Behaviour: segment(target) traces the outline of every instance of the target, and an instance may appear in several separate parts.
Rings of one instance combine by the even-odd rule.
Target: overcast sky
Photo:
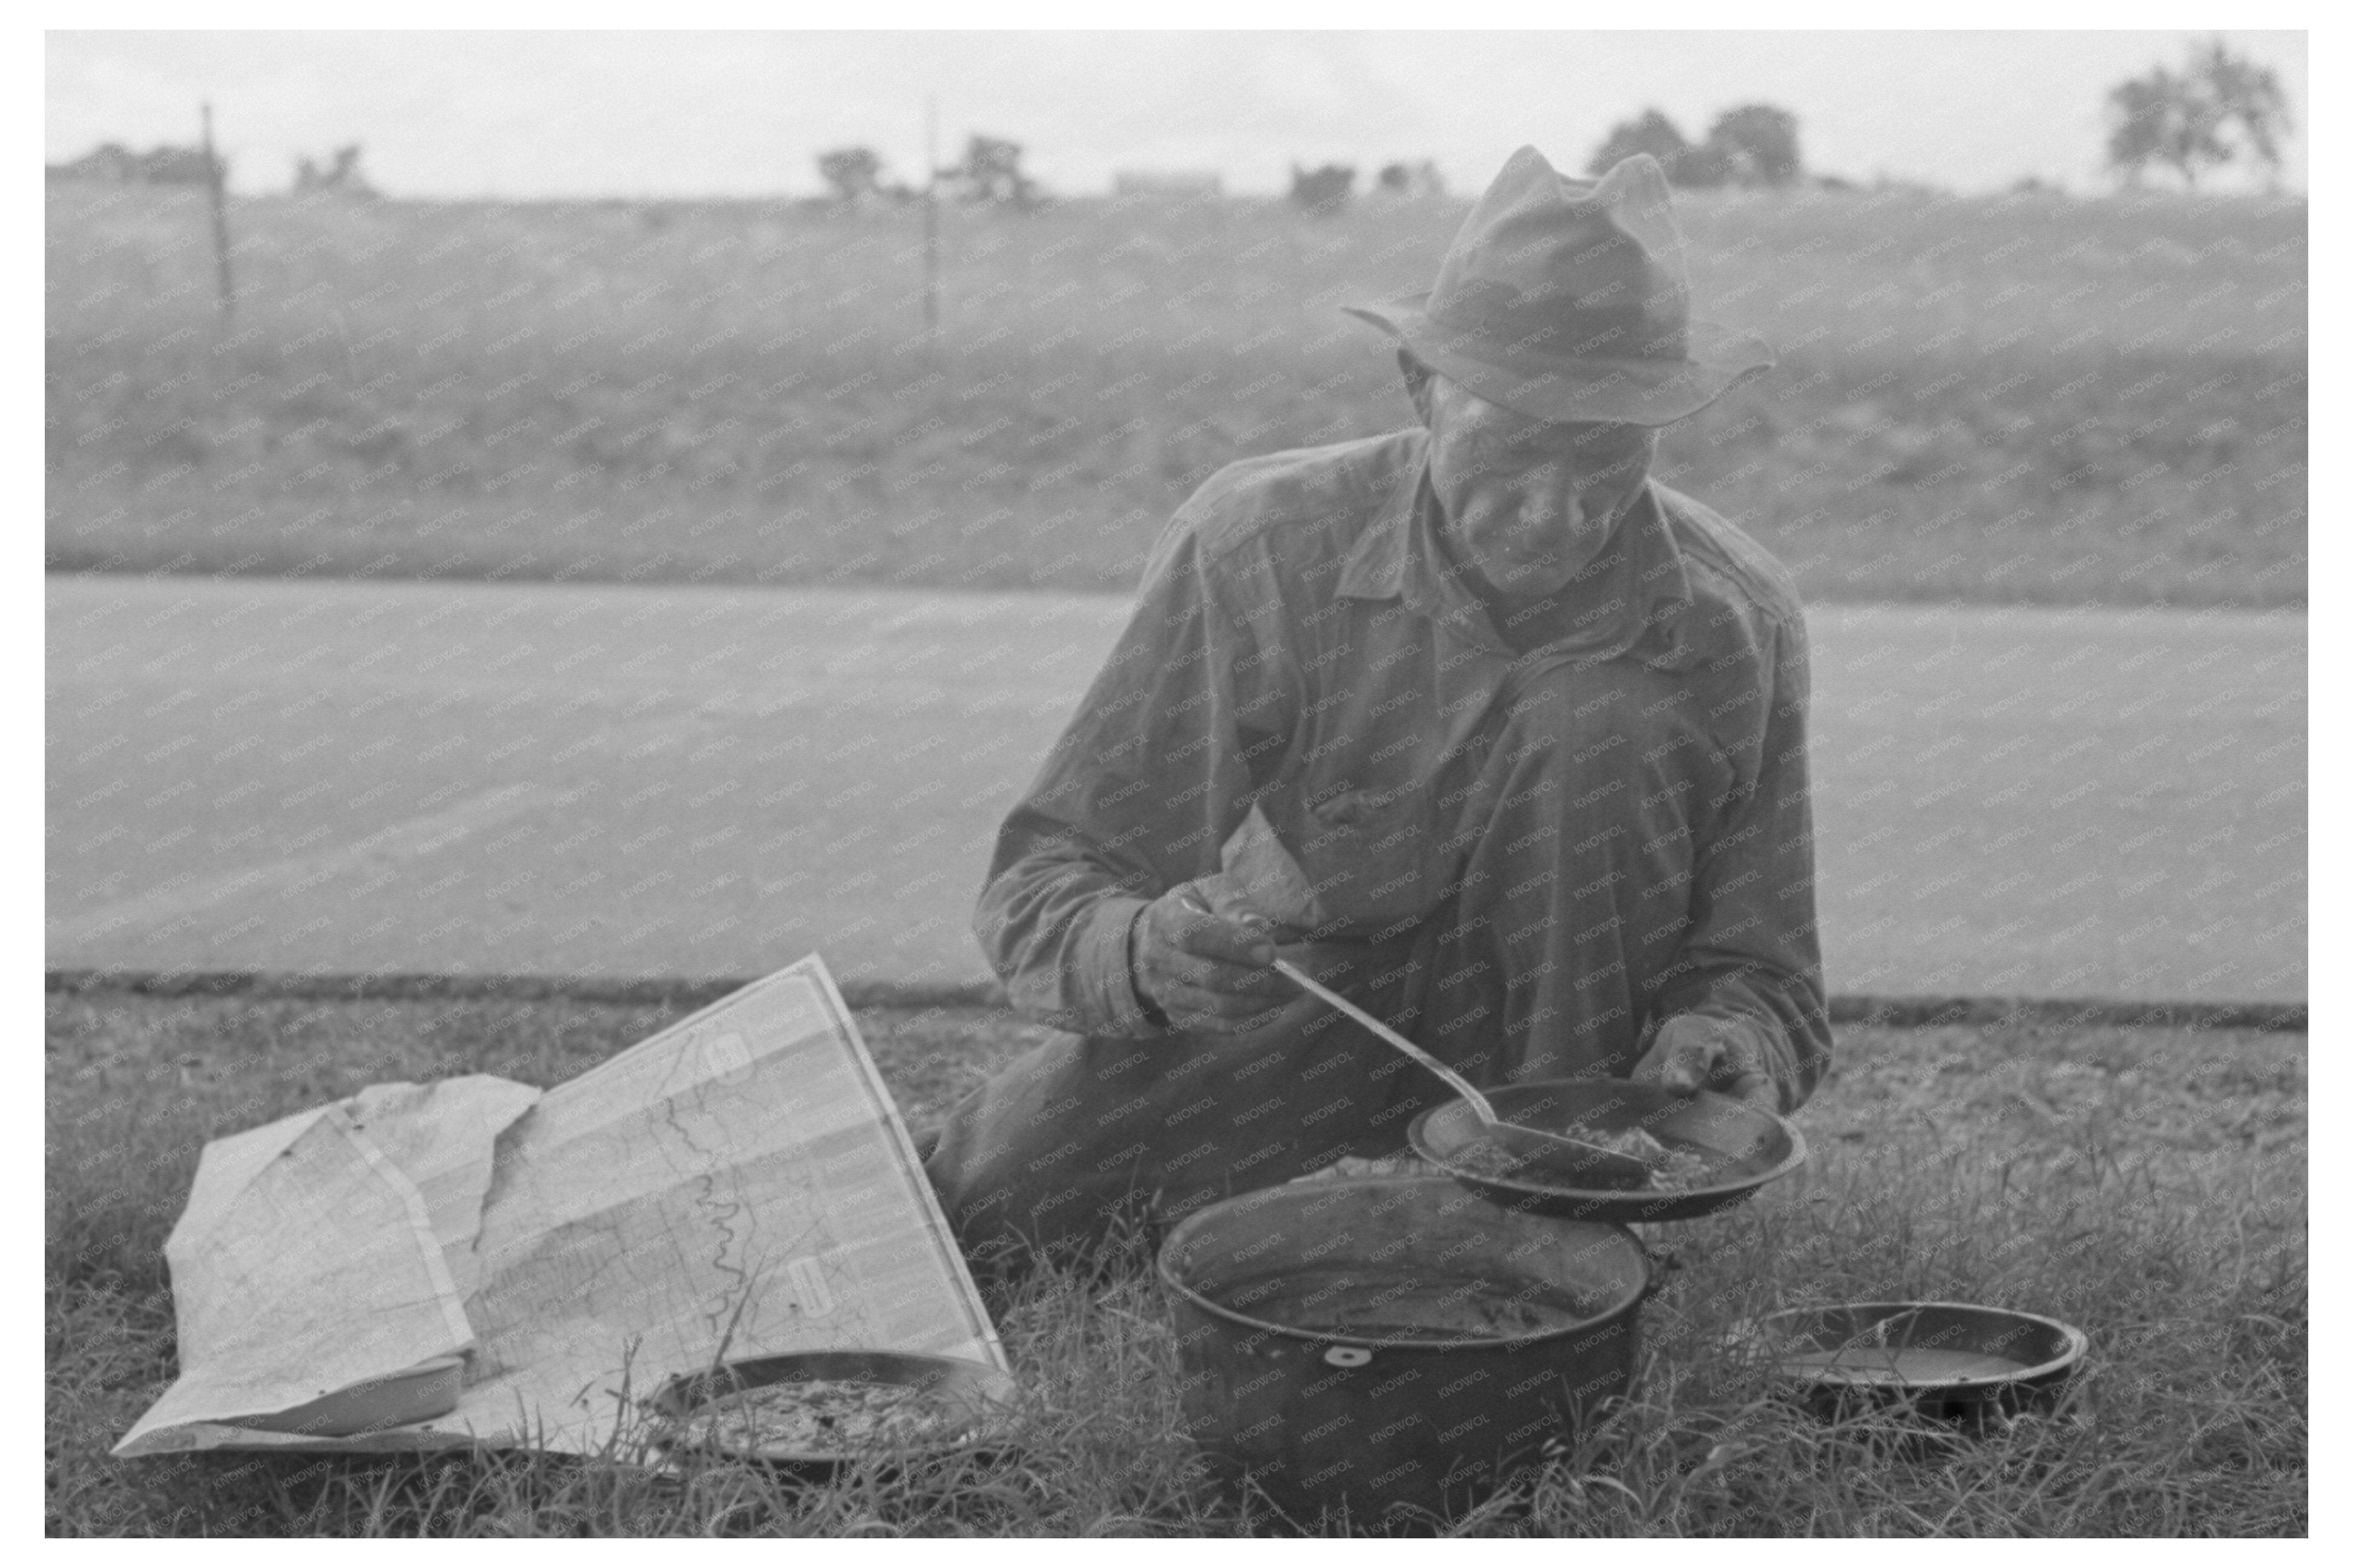
[[[139,145],[194,140],[199,100],[210,98],[238,191],[283,189],[296,156],[360,141],[374,182],[394,196],[740,196],[817,190],[816,153],[849,143],[874,146],[895,175],[921,177],[925,95],[936,95],[944,157],[973,130],[1012,138],[1028,148],[1026,165],[1050,191],[1102,192],[1117,168],[1218,170],[1230,190],[1277,191],[1291,164],[1432,158],[1457,189],[1477,189],[1516,145],[1532,141],[1565,169],[1579,168],[1612,122],[1655,105],[1695,138],[1722,108],[1761,100],[1796,111],[1809,167],[1865,181],[1882,174],[1968,189],[2000,188],[2029,174],[2080,190],[2098,189],[2105,89],[2158,63],[2178,63],[2190,35],[2165,32],[1392,33],[840,33],[51,32],[47,36],[47,156],[58,161],[111,139]],[[2300,130],[2286,147],[2288,185],[2305,186],[2306,35],[2239,31],[2225,36],[2280,75]]]

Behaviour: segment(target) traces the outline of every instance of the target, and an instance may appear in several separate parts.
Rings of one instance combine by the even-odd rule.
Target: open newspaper
[[[744,1356],[841,1347],[932,1352],[1005,1366],[1003,1353],[892,1101],[823,963],[812,955],[546,1092],[490,1075],[386,1086],[206,1145],[185,1211],[168,1240],[182,1374],[115,1448],[126,1457],[228,1446],[386,1451],[481,1444],[598,1452],[667,1378]],[[423,1370],[457,1397],[456,1408],[431,1419],[340,1436],[255,1425]]]

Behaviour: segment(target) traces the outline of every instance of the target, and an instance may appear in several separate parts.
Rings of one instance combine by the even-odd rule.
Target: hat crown
[[[1681,359],[1685,355],[1689,316],[1689,285],[1670,189],[1661,164],[1647,154],[1629,157],[1592,183],[1561,176],[1532,145],[1514,152],[1469,214],[1446,252],[1426,305],[1430,319],[1443,329],[1544,355],[1607,359]]]

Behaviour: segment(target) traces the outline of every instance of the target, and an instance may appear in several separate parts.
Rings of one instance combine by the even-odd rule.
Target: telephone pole
[[[202,143],[210,201],[211,225],[216,253],[221,316],[226,323],[234,319],[234,294],[229,251],[230,245],[225,209],[225,171],[215,149],[212,112],[208,101],[201,104],[203,134]]]
[[[938,327],[937,190],[939,169],[936,149],[937,115],[935,95],[926,100],[925,151],[927,175],[924,197],[924,326],[926,347],[936,348]]]

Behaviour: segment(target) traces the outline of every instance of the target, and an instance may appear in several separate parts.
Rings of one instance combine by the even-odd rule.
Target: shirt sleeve
[[[1251,627],[1267,617],[1235,611],[1216,590],[1188,508],[1180,512],[1153,553],[1132,619],[1028,791],[1003,823],[975,915],[974,932],[1018,1012],[1041,1023],[1085,1034],[1141,1037],[1166,1032],[1147,1017],[1134,989],[1129,960],[1130,930],[1145,905],[1171,886],[1218,869],[1220,845],[1248,810],[1259,768],[1286,731],[1278,720],[1280,652]]]
[[[1792,1110],[1807,1101],[1827,1067],[1831,1044],[1823,990],[1814,892],[1814,862],[1808,755],[1809,654],[1803,619],[1794,608],[1779,623],[1772,662],[1772,687],[1755,778],[1728,800],[1720,831],[1702,853],[1694,875],[1693,923],[1657,1010],[1658,1019],[1684,1012],[1735,1022],[1751,1029],[1778,1085],[1782,1109]]]

